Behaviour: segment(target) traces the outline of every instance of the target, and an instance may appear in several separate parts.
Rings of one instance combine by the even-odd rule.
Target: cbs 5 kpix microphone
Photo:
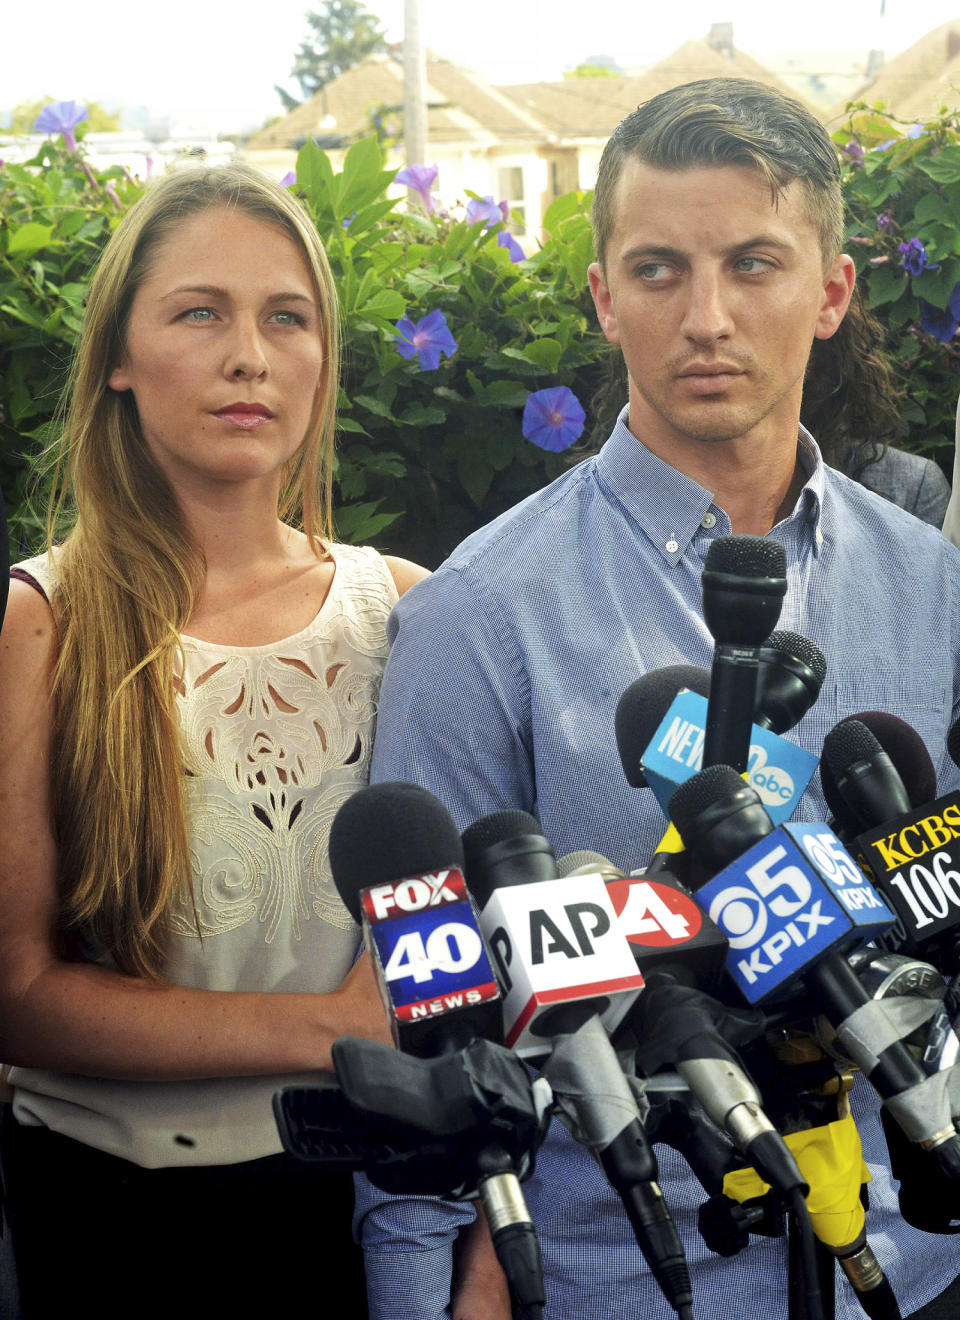
[[[338,892],[355,920],[360,920],[395,1041],[401,1051],[429,1059],[463,1050],[480,1036],[502,1041],[502,1003],[463,875],[463,851],[459,833],[445,806],[419,785],[392,781],[359,790],[342,805],[332,823],[329,845],[331,865]],[[529,1317],[537,1316],[544,1302],[542,1268],[535,1231],[523,1198],[511,1153],[498,1141],[476,1151],[476,1181],[497,1254],[518,1303]]]
[[[891,1027],[882,1001],[871,1001],[845,956],[888,928],[895,918],[833,833],[823,825],[796,823],[775,828],[758,797],[730,767],[713,766],[679,787],[671,800],[671,815],[701,871],[695,897],[729,938],[727,970],[748,1003],[776,1003],[793,993],[800,983],[836,1031],[840,1049],[860,1067],[909,1138],[931,1152],[949,1178],[960,1179],[960,1145],[943,1088],[927,1076]]]

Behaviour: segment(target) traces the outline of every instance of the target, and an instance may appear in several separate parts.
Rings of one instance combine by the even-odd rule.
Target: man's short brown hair
[[[757,169],[770,185],[774,201],[795,178],[803,183],[808,217],[818,230],[824,263],[831,262],[841,251],[843,239],[843,212],[838,155],[822,124],[797,101],[760,83],[732,78],[713,78],[689,83],[669,90],[642,104],[618,125],[603,151],[593,201],[593,232],[598,261],[605,267],[607,245],[613,228],[617,187],[625,160],[632,157],[657,168],[676,169],[707,165],[742,165]]]

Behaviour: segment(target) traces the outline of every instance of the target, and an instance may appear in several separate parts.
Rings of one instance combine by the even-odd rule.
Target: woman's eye
[[[303,317],[297,313],[286,309],[282,309],[273,313],[272,319],[282,325],[304,325],[305,321]]]
[[[184,319],[197,323],[204,323],[213,319],[215,315],[212,308],[206,307],[190,308],[184,315]]]

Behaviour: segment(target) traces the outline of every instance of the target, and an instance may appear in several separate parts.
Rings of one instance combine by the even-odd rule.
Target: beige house
[[[912,46],[881,66],[875,76],[857,91],[853,99],[866,101],[871,104],[881,103],[898,117],[905,120],[920,121],[937,114],[943,104],[952,109],[960,109],[960,17],[932,30]],[[835,106],[830,115],[830,122],[840,121],[844,116],[845,106]]]
[[[733,47],[729,32],[720,24],[707,40],[685,42],[678,50],[637,77],[606,77],[495,87],[474,73],[435,55],[427,55],[427,164],[438,164],[437,204],[450,208],[467,200],[467,191],[510,202],[514,231],[534,237],[541,228],[542,216],[553,199],[575,189],[592,189],[602,148],[616,124],[639,103],[668,88],[702,77],[733,76],[757,80],[796,95],[764,67]],[[403,99],[403,65],[397,55],[372,55],[317,93],[314,97],[256,135],[244,148],[243,155],[277,177],[294,168],[297,149],[313,137],[336,161],[353,141],[372,133],[375,113],[399,124]],[[399,167],[404,163],[401,144],[390,151],[389,164]]]

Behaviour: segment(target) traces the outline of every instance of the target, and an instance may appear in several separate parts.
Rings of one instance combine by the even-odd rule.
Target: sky
[[[49,94],[52,99],[98,100],[130,108],[144,106],[158,119],[225,132],[255,127],[283,109],[273,87],[278,82],[300,95],[289,74],[295,52],[307,31],[304,17],[311,0],[268,0],[264,5],[228,7],[208,0],[165,0],[157,6],[107,0],[45,0],[39,10],[24,4],[9,4],[0,28],[0,110]],[[871,48],[883,49],[889,58],[941,23],[960,16],[960,0],[886,0],[883,19],[880,0],[806,0],[801,7],[762,0],[685,0],[673,5],[647,5],[625,0],[419,0],[423,42],[438,53],[469,66],[495,84],[556,79],[587,57],[608,54],[624,68],[646,65],[665,56],[685,40],[704,36],[713,21],[733,21],[735,46],[774,67],[790,53],[812,63],[838,51],[865,58]],[[404,0],[368,0],[367,8],[379,17],[391,40],[403,39]]]

